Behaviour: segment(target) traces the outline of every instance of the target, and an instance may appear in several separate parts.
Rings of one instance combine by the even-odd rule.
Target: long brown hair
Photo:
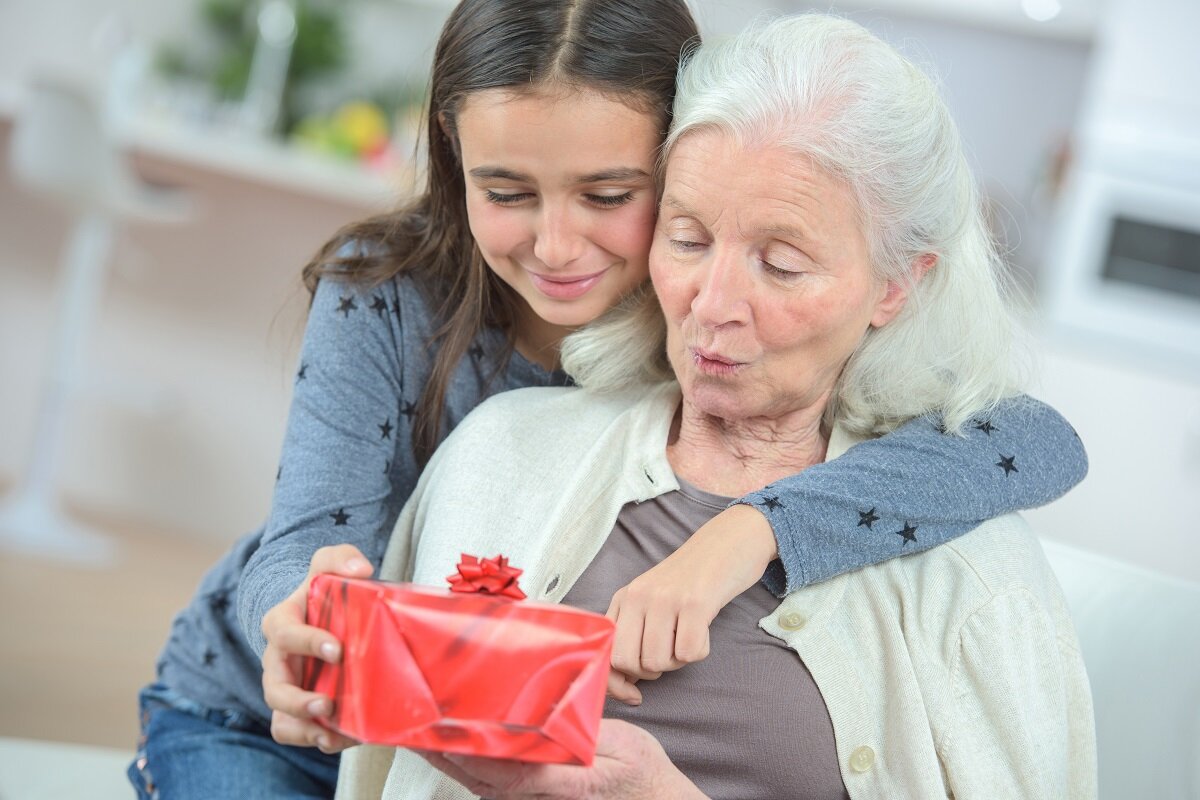
[[[428,148],[427,188],[421,196],[395,211],[346,226],[327,242],[303,270],[304,283],[311,293],[323,276],[375,286],[406,272],[416,276],[435,308],[434,367],[418,402],[414,419],[413,444],[418,463],[426,463],[440,439],[445,394],[453,371],[480,331],[489,326],[508,331],[511,354],[515,296],[486,266],[469,231],[455,120],[464,99],[472,92],[496,88],[524,89],[549,83],[602,91],[660,116],[665,136],[679,61],[700,37],[684,0],[463,0],[452,12],[441,33],[434,56],[425,131]]]

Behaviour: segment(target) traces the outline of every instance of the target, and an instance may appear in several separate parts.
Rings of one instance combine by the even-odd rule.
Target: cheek
[[[505,255],[519,243],[521,238],[519,228],[509,216],[505,214],[506,209],[499,209],[487,202],[468,201],[467,206],[469,229],[481,252],[485,254]]]
[[[649,260],[649,269],[650,277],[664,315],[670,324],[669,328],[673,330],[675,326],[685,314],[690,303],[679,279],[678,268],[662,250],[666,247],[656,240],[650,251]]]
[[[808,358],[816,357],[820,361],[839,362],[848,357],[861,339],[866,329],[867,320],[863,316],[861,306],[855,303],[846,303],[844,298],[835,296],[782,308],[765,320],[766,324],[759,323],[759,331],[787,333],[767,346],[782,352],[805,352]]]
[[[593,241],[604,250],[620,256],[628,262],[645,266],[648,260],[654,233],[655,217],[655,207],[648,203],[634,203],[614,213],[609,211],[599,220],[599,224],[593,229]]]

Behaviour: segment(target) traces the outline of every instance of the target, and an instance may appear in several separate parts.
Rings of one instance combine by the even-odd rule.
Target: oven
[[[1045,307],[1050,323],[1057,329],[1086,338],[1090,344],[1127,351],[1135,357],[1162,362],[1200,375],[1200,158],[1174,158],[1162,153],[1136,158],[1099,160],[1103,167],[1076,168],[1066,188],[1044,275]]]

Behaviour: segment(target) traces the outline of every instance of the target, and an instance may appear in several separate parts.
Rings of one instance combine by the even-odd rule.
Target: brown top
[[[780,602],[760,583],[731,601],[716,617],[710,629],[709,658],[639,685],[643,703],[635,708],[609,698],[604,716],[630,721],[655,735],[673,762],[711,798],[730,799],[796,798],[811,799],[848,798],[839,770],[831,721],[819,690],[797,653],[758,627],[758,620],[774,612]],[[730,500],[705,492],[679,480],[681,488],[645,502],[625,505],[603,547],[562,602],[604,614],[615,592],[673,552],[689,535],[726,507]]]

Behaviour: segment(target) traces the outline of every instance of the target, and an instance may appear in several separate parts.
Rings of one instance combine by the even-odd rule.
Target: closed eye
[[[769,274],[785,279],[794,279],[799,277],[805,273],[800,270],[780,268],[766,261],[760,261],[763,268]]]
[[[485,190],[485,195],[488,202],[494,203],[500,205],[513,205],[524,201],[535,196],[531,193],[501,193],[490,190]]]
[[[590,194],[584,195],[589,202],[602,207],[613,208],[621,206],[629,202],[633,199],[633,192],[627,192],[617,195],[604,195]]]

